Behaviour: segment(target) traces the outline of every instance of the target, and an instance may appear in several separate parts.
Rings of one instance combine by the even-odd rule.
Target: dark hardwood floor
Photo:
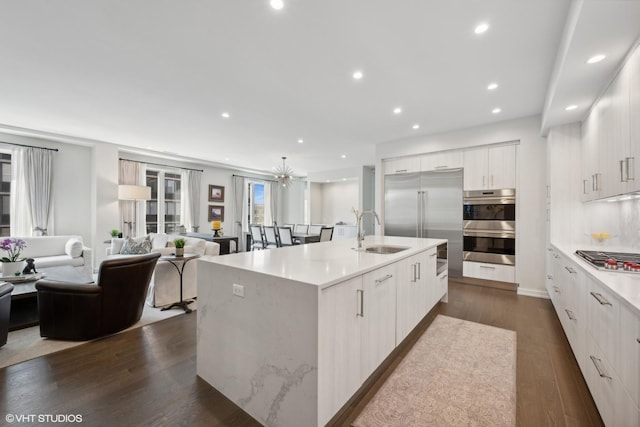
[[[0,414],[81,414],[85,426],[175,426],[253,426],[259,424],[221,394],[196,376],[196,314],[176,317],[67,350],[0,369]],[[335,421],[335,425],[349,425],[436,315],[441,314],[517,331],[517,426],[601,426],[602,422],[549,300],[519,296],[513,292],[450,282],[449,304],[439,304],[380,371],[380,377],[370,383]],[[14,424],[23,425],[42,425],[35,421]]]

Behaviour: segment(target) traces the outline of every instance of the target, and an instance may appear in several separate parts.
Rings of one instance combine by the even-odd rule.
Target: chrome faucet
[[[357,249],[362,249],[362,242],[364,241],[365,235],[362,225],[362,219],[365,214],[372,214],[375,218],[379,226],[380,224],[379,218],[377,214],[374,210],[366,210],[368,211],[363,211],[358,214],[357,219],[356,228],[357,226]]]

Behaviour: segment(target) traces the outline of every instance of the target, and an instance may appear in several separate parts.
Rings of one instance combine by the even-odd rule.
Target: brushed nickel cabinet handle
[[[490,269],[495,270],[495,267],[490,266],[480,265],[480,268]]]
[[[554,250],[551,248],[547,248],[547,251],[551,252]]]
[[[600,377],[609,379],[613,379],[612,378],[604,373],[600,365],[601,361],[601,359],[599,359],[592,355],[590,355],[590,359],[591,359]]]
[[[620,182],[626,182],[624,175],[624,168],[625,160],[621,160],[619,161],[620,175]]]
[[[547,275],[547,279],[552,280],[553,278],[553,276],[551,275]]]
[[[410,265],[412,266],[412,278],[411,282],[416,282],[417,280],[417,274],[416,272],[417,264],[413,263],[415,264]]]
[[[608,305],[612,306],[612,304],[603,297],[600,293],[590,292],[591,295],[602,305]]]
[[[395,170],[395,173],[400,173],[407,172],[407,169],[398,169],[400,170]]]
[[[482,181],[482,185],[484,189],[485,186],[485,177],[483,174]]]
[[[448,276],[448,274],[444,274],[441,278],[442,279],[446,279]],[[640,338],[639,341],[640,343]]]
[[[557,286],[553,286],[554,289],[556,293],[560,293],[560,291],[558,287]]]
[[[596,173],[595,175],[596,181],[596,191],[600,191],[601,190],[600,183],[601,174],[600,173]]]
[[[448,165],[441,165],[439,166],[435,166],[434,170],[435,169],[447,169],[448,167]]]
[[[565,309],[565,311],[567,315],[570,320],[575,320],[577,319],[573,316],[573,312],[571,310],[567,309]]]
[[[356,316],[359,317],[364,317],[363,304],[363,296],[364,290],[358,289],[356,290],[359,297],[359,305],[360,311],[356,313]]]
[[[626,165],[626,177],[627,181],[634,181],[635,179],[635,173],[634,175],[635,169],[635,158],[633,157],[628,157],[625,159]],[[632,166],[629,165],[632,164]]]
[[[419,261],[417,264],[418,269],[418,273],[417,278],[419,281],[421,278],[421,264]]]
[[[566,266],[565,265],[565,269],[571,274],[576,274],[576,272],[572,267]]]
[[[387,275],[379,279],[377,279],[376,278],[375,283],[379,284],[393,277],[393,275],[391,274],[387,274]]]

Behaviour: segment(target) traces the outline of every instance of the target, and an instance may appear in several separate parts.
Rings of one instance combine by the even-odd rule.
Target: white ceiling
[[[570,9],[570,0],[513,1],[509,0],[428,1],[424,0],[285,0],[284,10],[274,11],[268,1],[142,0],[122,2],[103,0],[77,0],[0,1],[0,124],[108,142],[263,171],[281,164],[280,156],[288,156],[287,164],[298,174],[373,164],[375,143],[544,113],[545,124],[567,122],[563,97],[575,93],[565,90],[573,72],[561,59],[574,52],[577,40],[584,40],[584,50],[574,53],[578,73],[590,40],[595,43],[602,32],[585,21],[571,37],[562,36]],[[631,1],[586,1],[600,4],[594,17],[591,8],[578,8],[576,21],[589,9],[591,21],[607,18],[607,39],[618,42],[618,15],[609,16],[601,10],[623,10]],[[598,83],[590,80],[575,89],[588,103],[617,66],[613,56]],[[618,62],[638,35],[639,21],[630,29],[626,18]],[[479,37],[472,29],[481,21],[489,22],[490,30]],[[355,69],[364,71],[364,79],[355,82],[351,76]],[[486,85],[496,80],[501,87],[489,93]],[[568,52],[555,59],[564,40]],[[405,111],[396,117],[391,111],[398,105]],[[503,108],[501,114],[491,114],[493,107]],[[221,112],[230,112],[230,119],[222,119]]]

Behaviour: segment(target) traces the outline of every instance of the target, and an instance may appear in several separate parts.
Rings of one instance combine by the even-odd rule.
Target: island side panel
[[[205,261],[198,261],[198,301],[197,374],[264,425],[271,426],[312,426],[317,424],[318,348],[317,340],[318,320],[318,288],[315,286]],[[233,284],[243,286],[244,298],[233,294]]]

